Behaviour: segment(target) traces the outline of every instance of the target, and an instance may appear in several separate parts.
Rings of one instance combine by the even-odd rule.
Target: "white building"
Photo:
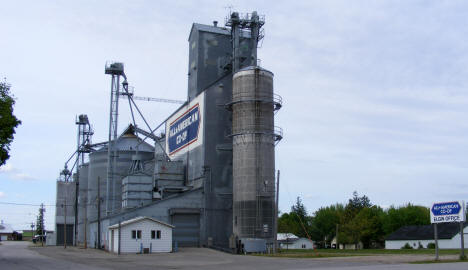
[[[1,241],[13,240],[13,233],[14,231],[11,225],[3,223],[3,219],[0,223],[0,241]]]
[[[347,243],[347,244],[340,243],[339,245],[339,249],[354,250],[363,249],[363,244],[361,241],[356,244],[351,244]],[[331,247],[332,249],[336,249],[336,247],[337,241],[336,236],[332,239],[331,243]]]
[[[279,243],[279,247],[282,249],[313,249],[314,247],[314,243],[313,241],[306,238],[301,238],[291,233],[278,233],[277,238],[277,239]]]
[[[435,243],[434,238],[434,225],[424,225],[420,226],[404,226],[388,236],[385,242],[385,249],[400,249],[407,244],[415,249],[422,248],[427,248],[428,244]],[[460,248],[461,244],[460,227],[460,223],[442,223],[437,225],[438,237],[438,245],[440,249],[455,249]],[[468,224],[464,223],[464,245],[467,246],[468,242]]]
[[[175,226],[147,217],[138,217],[120,223],[120,235],[119,232],[119,224],[115,224],[109,227],[109,233],[108,240],[109,238],[108,248],[110,252],[118,253],[120,246],[120,253],[147,253],[168,252],[172,252],[172,231]]]

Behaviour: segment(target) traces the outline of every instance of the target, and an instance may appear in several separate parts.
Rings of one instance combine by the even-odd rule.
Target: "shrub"
[[[427,246],[428,249],[435,249],[435,243],[428,243]]]
[[[413,247],[408,243],[407,243],[400,249],[413,249]]]

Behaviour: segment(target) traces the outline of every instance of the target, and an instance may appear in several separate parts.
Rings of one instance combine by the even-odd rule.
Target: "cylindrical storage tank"
[[[114,165],[116,169],[113,179],[115,183],[110,183],[110,192],[109,196],[110,202],[110,210],[114,213],[119,212],[122,207],[122,194],[121,190],[122,186],[122,180],[128,173],[133,161],[132,156],[136,154],[136,148],[138,145],[138,152],[144,162],[154,157],[154,148],[150,145],[146,143],[141,143],[141,139],[133,134],[125,134],[118,138],[115,144],[117,151],[117,164]],[[106,146],[95,152],[90,153],[89,158],[88,191],[88,201],[87,214],[88,222],[93,222],[97,220],[98,198],[98,178],[100,183],[99,189],[101,200],[100,205],[101,217],[106,217],[107,183],[107,164],[108,152]]]
[[[232,130],[233,144],[233,233],[239,238],[258,238],[265,239],[270,243],[274,238],[273,232],[275,201],[275,152],[273,87],[273,73],[258,67],[249,67],[241,70],[233,75],[233,98],[232,102],[233,124]]]
[[[98,192],[100,192],[101,201],[100,204],[101,214],[104,218],[103,208],[105,211],[105,205],[102,199],[105,195],[106,189],[105,183],[107,175],[107,148],[103,148],[89,154],[89,170],[88,177],[87,216],[87,222],[96,222],[98,215],[97,208],[98,210]],[[98,190],[98,181],[100,181],[100,190]]]
[[[88,174],[89,164],[87,163],[80,166],[79,171],[79,184],[78,207],[78,230],[77,243],[80,245],[84,244],[85,239],[85,235],[84,230],[86,228],[85,224],[86,218],[86,213],[88,190]]]

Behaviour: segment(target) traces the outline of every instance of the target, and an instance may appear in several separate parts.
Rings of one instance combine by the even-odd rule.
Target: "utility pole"
[[[64,201],[63,207],[64,205],[64,249],[66,249],[67,241],[67,219],[66,221],[67,213],[67,206],[66,195]]]
[[[277,238],[278,232],[278,216],[279,208],[278,210],[279,204],[279,192],[280,174],[280,170],[278,170],[277,173],[277,178],[276,193],[275,214],[274,221],[275,219],[274,238],[275,242],[274,243],[274,253],[277,253],[278,251],[278,242]]]
[[[85,206],[84,210],[85,208],[84,219],[84,248],[87,249],[87,202],[85,202]]]
[[[77,166],[75,178],[75,195],[74,210],[75,214],[74,221],[74,234],[73,245],[75,246],[77,245],[78,223],[78,206],[79,186],[79,173],[78,162],[77,165]],[[79,153],[78,151],[77,158],[77,162],[79,161]]]
[[[34,236],[34,228],[35,226],[33,221],[31,224],[31,242],[33,240]]]
[[[44,214],[45,210],[44,205],[45,204],[41,203],[40,213],[40,217],[41,233],[41,246],[45,245],[44,244],[43,242],[44,240]]]
[[[339,249],[338,235],[339,229],[339,224],[336,224],[336,249]]]
[[[118,255],[122,254],[121,253],[121,222],[119,219],[118,232]]]
[[[98,249],[101,249],[101,216],[100,212],[101,208],[100,206],[101,202],[100,191],[100,178],[98,175],[98,182],[97,180],[98,186],[97,190],[98,192],[97,201],[98,211],[97,209],[98,215],[98,234],[97,238],[98,244]]]

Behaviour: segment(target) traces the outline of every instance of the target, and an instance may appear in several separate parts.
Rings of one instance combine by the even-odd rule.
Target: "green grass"
[[[334,254],[328,253],[330,254],[316,252],[318,253],[314,253],[310,252],[312,253],[288,253],[268,254],[253,254],[256,256],[278,257],[291,258],[321,258],[340,257],[360,256],[362,255],[344,254]]]
[[[289,250],[282,250],[277,254],[271,254],[259,255],[262,256],[280,257],[303,258],[312,258],[335,257],[362,256],[385,255],[430,255],[435,254],[435,249],[401,249],[397,250],[375,249],[349,250],[323,249],[310,250],[298,249]],[[439,255],[458,255],[461,251],[457,249],[451,249],[447,250],[445,249],[443,250],[439,250]]]
[[[21,235],[23,235],[23,237],[32,237],[33,235],[33,233],[29,232],[25,232]]]

